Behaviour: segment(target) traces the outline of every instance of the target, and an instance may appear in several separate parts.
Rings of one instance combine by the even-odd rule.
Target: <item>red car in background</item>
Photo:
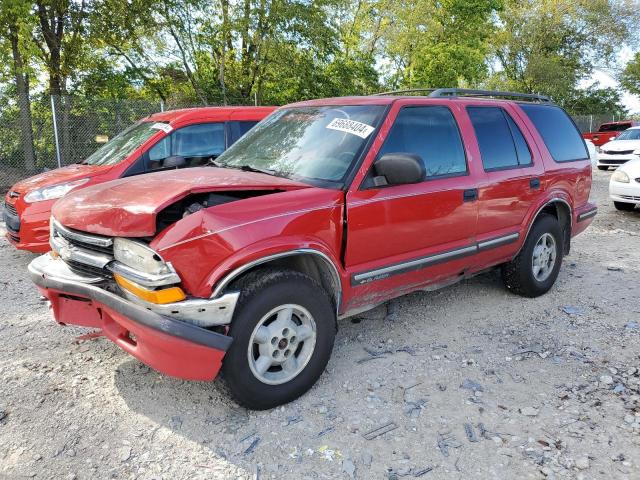
[[[40,253],[49,252],[49,220],[53,204],[71,190],[78,189],[116,179],[163,170],[199,166],[205,164],[222,153],[253,126],[272,112],[275,107],[205,107],[170,111],[153,114],[126,129],[82,162],[42,173],[16,183],[6,194],[4,217],[9,241],[19,249]]]
[[[624,131],[631,127],[640,125],[637,121],[627,120],[626,121],[610,122],[601,124],[595,132],[583,133],[582,137],[587,140],[590,140],[595,146],[600,147],[606,143],[614,139]]]

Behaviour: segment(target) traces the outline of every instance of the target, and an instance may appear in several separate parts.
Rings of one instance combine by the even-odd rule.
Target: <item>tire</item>
[[[607,170],[610,168],[607,166],[602,166],[598,165],[597,168],[600,170]]]
[[[247,275],[234,287],[241,291],[229,332],[234,341],[223,359],[222,378],[229,392],[239,404],[249,409],[264,410],[292,401],[305,393],[314,385],[325,369],[331,355],[336,332],[336,315],[333,303],[324,288],[310,277],[295,271],[272,269],[261,269]],[[265,367],[270,362],[285,362]],[[307,337],[301,341],[296,335]],[[285,363],[290,367],[286,370]]]
[[[635,207],[635,204],[623,202],[614,201],[614,205],[617,210],[624,211],[633,211]]]
[[[563,254],[563,240],[562,230],[557,220],[553,215],[541,214],[536,220],[532,227],[521,251],[513,260],[503,265],[502,270],[502,277],[506,287],[512,292],[525,297],[533,298],[543,295],[552,287],[556,280],[561,266]],[[533,264],[535,260],[544,260],[546,251],[555,253],[553,265],[543,271],[539,266]],[[545,243],[540,250],[536,250],[539,241]],[[542,251],[544,255],[534,257],[534,253]],[[549,248],[550,236],[553,240],[553,248]],[[544,277],[543,273],[547,272],[548,276]]]

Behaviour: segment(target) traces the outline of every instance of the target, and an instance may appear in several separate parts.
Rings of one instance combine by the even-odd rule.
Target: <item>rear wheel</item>
[[[635,207],[635,204],[623,202],[614,201],[614,205],[617,210],[624,211],[633,211]]]
[[[600,170],[607,170],[610,168],[607,166],[602,166],[598,165],[597,168]]]
[[[241,292],[229,333],[234,340],[224,359],[223,368],[223,377],[228,389],[238,403],[248,408],[260,410],[271,408],[291,401],[303,394],[311,388],[325,369],[332,351],[336,329],[335,312],[332,301],[322,287],[310,277],[295,271],[264,269],[250,274],[236,286]]]
[[[541,214],[532,227],[521,251],[513,260],[502,266],[502,274],[503,280],[508,289],[519,295],[530,297],[535,297],[545,294],[553,285],[558,275],[562,260],[563,253],[562,244],[562,231],[558,221],[553,215]]]

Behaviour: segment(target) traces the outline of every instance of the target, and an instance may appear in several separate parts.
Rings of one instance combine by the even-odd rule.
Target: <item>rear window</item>
[[[577,128],[567,114],[560,107],[534,104],[520,104],[520,107],[530,119],[538,131],[546,145],[553,159],[557,162],[565,162],[578,160],[589,159],[589,155],[585,144]]]

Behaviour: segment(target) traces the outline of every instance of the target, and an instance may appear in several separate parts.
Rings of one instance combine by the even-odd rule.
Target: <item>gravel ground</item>
[[[341,324],[329,368],[315,387],[300,400],[268,412],[251,412],[235,406],[214,383],[185,382],[160,375],[132,358],[104,338],[82,339],[83,329],[56,325],[25,272],[32,255],[14,250],[2,239],[0,248],[0,478],[213,478],[310,479],[333,478],[425,479],[500,478],[640,479],[640,276],[640,212],[617,213],[607,197],[608,172],[595,172],[592,196],[601,208],[591,227],[575,239],[553,290],[539,299],[523,299],[506,292],[497,273],[486,274],[436,292],[409,295]],[[380,427],[379,436],[366,434]]]

